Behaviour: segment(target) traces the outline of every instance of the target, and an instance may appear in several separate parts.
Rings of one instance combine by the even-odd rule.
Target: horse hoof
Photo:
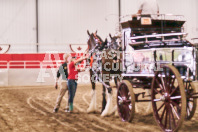
[[[110,115],[108,111],[106,110],[104,110],[101,115],[101,117],[105,117]]]
[[[115,111],[115,115],[113,116],[118,117],[119,117],[118,111]]]
[[[103,117],[107,116],[107,113],[103,113],[102,112],[101,117]]]
[[[88,114],[91,113],[95,113],[95,110],[89,110],[88,108],[87,112]]]

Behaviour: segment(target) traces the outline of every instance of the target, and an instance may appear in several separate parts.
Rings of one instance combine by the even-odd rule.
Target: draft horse
[[[88,45],[88,49],[91,54],[90,63],[91,68],[90,69],[90,78],[92,86],[92,97],[91,102],[88,109],[87,110],[88,113],[95,112],[97,111],[96,102],[96,97],[95,84],[96,80],[100,80],[103,85],[102,102],[102,107],[101,116],[105,116],[110,115],[115,111],[117,107],[113,108],[112,97],[112,87],[110,86],[109,79],[113,76],[114,76],[114,80],[116,83],[116,88],[118,85],[118,83],[121,79],[121,68],[122,64],[121,63],[121,58],[121,54],[118,55],[117,48],[119,47],[115,45],[117,44],[116,39],[110,36],[111,40],[112,40],[109,45],[106,38],[105,43],[97,34],[97,30],[95,33],[91,33],[91,35],[88,30],[87,32],[89,36],[89,38],[87,43]],[[106,90],[107,92],[107,96],[108,98],[106,102]],[[96,66],[93,65],[95,64]]]

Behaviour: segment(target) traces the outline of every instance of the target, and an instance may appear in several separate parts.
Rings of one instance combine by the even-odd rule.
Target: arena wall
[[[56,77],[56,73],[58,69],[58,68],[63,62],[63,53],[48,53],[46,54],[2,54],[0,57],[0,86],[22,86],[27,85],[25,86],[42,85],[54,85]],[[84,72],[79,74],[79,83],[89,83],[89,74],[88,72]],[[72,56],[76,56],[79,57],[83,54],[79,53],[79,54],[72,53]],[[85,66],[85,62],[83,61],[79,66],[79,67],[83,67]]]

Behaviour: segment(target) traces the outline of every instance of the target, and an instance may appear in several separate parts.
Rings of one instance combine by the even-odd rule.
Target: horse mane
[[[96,33],[96,37],[103,43],[103,41],[100,36],[99,37]],[[93,34],[93,33],[92,32],[92,34]]]
[[[102,44],[100,48],[99,49],[100,51],[104,49],[105,48],[107,48],[107,44],[108,42],[106,38],[104,43],[103,41]]]

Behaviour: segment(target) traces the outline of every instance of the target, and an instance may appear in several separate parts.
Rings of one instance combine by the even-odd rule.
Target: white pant
[[[61,82],[60,91],[56,101],[55,107],[53,108],[59,108],[63,97],[68,89],[67,82],[68,81],[62,80]],[[66,105],[66,107],[67,107],[67,106]]]

